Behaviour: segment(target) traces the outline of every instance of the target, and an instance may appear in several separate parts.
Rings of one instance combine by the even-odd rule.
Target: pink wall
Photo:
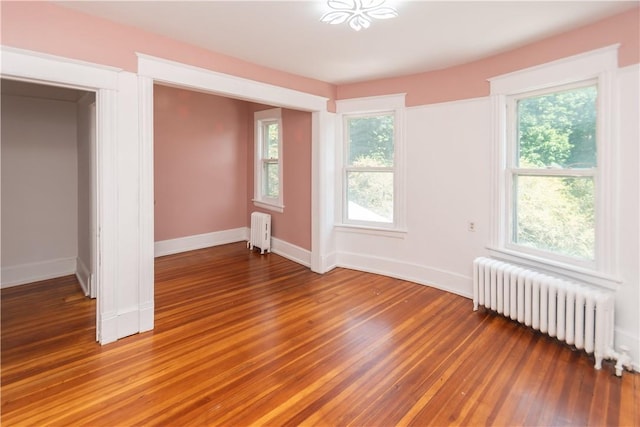
[[[186,90],[154,85],[154,126],[155,240],[158,241],[243,227],[250,223],[250,212],[259,209],[252,205],[254,168],[253,112],[272,107]],[[262,210],[272,215],[273,236],[308,250],[311,248],[311,113],[283,109],[283,179],[285,211],[281,213]]]
[[[311,250],[311,113],[285,109],[282,110],[283,141],[283,201],[285,206],[283,214],[255,207],[251,201],[254,196],[254,186],[253,161],[254,147],[253,112],[271,108],[256,104],[251,104],[251,123],[248,150],[249,155],[247,159],[249,167],[247,196],[248,204],[247,223],[251,222],[249,218],[251,211],[259,211],[271,214],[272,218],[272,235],[287,242],[298,246],[304,249]]]
[[[332,99],[335,99],[335,85],[291,74],[257,65],[124,25],[119,24],[42,1],[1,1],[1,34],[0,41],[3,45],[42,52],[121,68],[133,72],[137,72],[137,59],[135,52],[151,55],[258,81],[298,90]]]
[[[407,104],[411,106],[486,96],[489,91],[488,78],[534,65],[620,42],[620,67],[640,62],[639,7],[590,25],[507,52],[474,62],[441,70],[339,86],[263,67],[147,32],[74,11],[47,2],[5,1],[1,4],[2,12],[1,44],[5,45],[49,53],[119,67],[135,73],[137,66],[135,52],[140,52],[267,83],[298,90],[330,98],[329,107],[333,111],[333,100],[393,93],[407,93]]]
[[[343,99],[397,93],[407,93],[407,106],[413,106],[487,96],[489,92],[488,78],[610,45],[620,43],[619,56],[619,65],[622,67],[640,62],[640,8],[635,8],[602,21],[507,52],[477,61],[441,70],[339,86],[337,90],[337,99]]]
[[[248,106],[247,102],[191,91],[154,85],[154,161],[155,205],[155,240],[157,241],[242,227],[246,226],[247,146],[248,131],[247,126]]]

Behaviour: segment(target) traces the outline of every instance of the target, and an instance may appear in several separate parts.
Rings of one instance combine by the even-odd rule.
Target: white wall
[[[2,159],[1,163],[2,241],[2,287],[74,273],[77,253],[77,152],[76,103],[70,102],[17,96],[4,94],[2,98]]]
[[[618,226],[619,244],[619,277],[622,281],[616,297],[616,342],[631,347],[636,370],[640,370],[640,174],[639,170],[640,160],[640,129],[638,119],[640,115],[640,65],[636,65],[624,68],[619,71],[619,126],[620,131],[619,148],[619,198],[620,202]]]
[[[406,118],[407,212],[407,233],[404,238],[375,236],[347,231],[336,232],[337,264],[412,280],[465,296],[472,296],[471,269],[473,258],[486,253],[484,247],[489,240],[490,190],[491,177],[489,141],[491,128],[489,99],[483,98],[407,109]],[[474,221],[476,232],[468,232],[468,221]]]
[[[488,254],[484,247],[490,243],[492,182],[490,155],[494,142],[491,137],[491,107],[488,97],[407,109],[406,117],[407,133],[407,235],[403,238],[376,236],[340,230],[336,231],[336,265],[408,279],[469,297],[472,293],[472,262],[475,257]],[[616,297],[616,345],[625,344],[631,348],[636,369],[640,368],[640,250],[639,245],[640,191],[638,118],[640,114],[638,94],[640,66],[636,65],[619,71],[618,96],[620,104],[619,131],[619,162],[620,204],[618,224],[620,263],[618,276],[622,281]],[[476,232],[467,231],[469,221],[475,222]],[[471,316],[472,305],[469,301],[469,312]]]

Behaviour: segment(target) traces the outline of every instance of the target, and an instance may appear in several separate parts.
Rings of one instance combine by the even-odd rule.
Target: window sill
[[[281,213],[283,213],[284,209],[284,205],[279,205],[266,202],[254,199],[252,199],[253,202],[256,207],[258,207],[269,210]]]
[[[612,290],[617,290],[622,281],[612,276],[597,271],[543,258],[520,252],[503,248],[487,247],[491,256],[502,261],[511,262],[524,266],[540,270],[549,274],[561,276],[573,280]]]
[[[401,229],[395,229],[378,227],[357,225],[345,224],[334,225],[336,231],[379,236],[386,237],[396,238],[400,239],[404,239],[407,233],[407,230]]]

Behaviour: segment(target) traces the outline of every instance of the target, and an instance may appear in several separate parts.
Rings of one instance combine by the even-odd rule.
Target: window
[[[508,98],[507,119],[512,128],[507,137],[509,147],[507,184],[510,188],[509,245],[517,246],[519,250],[527,250],[544,252],[581,261],[591,262],[595,261],[596,213],[597,138],[597,82],[591,81],[581,84],[512,96]]]
[[[282,130],[281,109],[271,109],[254,113],[255,129],[255,160],[254,205],[279,212],[283,212],[282,169]]]
[[[601,286],[612,288],[617,287],[617,234],[615,230],[617,211],[616,140],[612,125],[616,107],[613,97],[614,82],[617,65],[617,46],[612,46],[490,79],[496,144],[494,153],[495,187],[492,207],[495,220],[489,251],[495,257],[553,272]]]
[[[376,114],[359,116],[344,116],[345,138],[347,142],[346,164],[345,169],[346,195],[346,222],[377,222],[390,224],[394,223],[394,117],[393,113]]]
[[[402,112],[404,105],[404,95],[337,101],[337,109],[342,115],[341,125],[343,146],[342,186],[342,225],[392,230],[399,230],[403,224],[403,183],[401,171],[402,157]]]

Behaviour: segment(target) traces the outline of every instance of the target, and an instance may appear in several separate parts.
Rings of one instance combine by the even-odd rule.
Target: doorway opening
[[[2,47],[2,78],[12,80],[80,90],[95,93],[95,151],[95,213],[97,235],[94,255],[100,261],[95,264],[93,285],[96,295],[96,339],[102,344],[118,340],[118,329],[114,326],[117,321],[115,267],[117,254],[114,249],[118,241],[116,215],[117,190],[114,184],[117,176],[114,153],[117,141],[115,131],[116,118],[119,110],[117,94],[119,70],[114,68],[15,48]]]
[[[95,269],[97,256],[96,207],[96,110],[95,105],[96,93],[92,91],[47,85],[2,78],[0,84],[2,103],[2,216],[2,288],[9,287],[74,275],[85,296],[92,298],[97,296]],[[51,281],[52,287],[59,281]]]

